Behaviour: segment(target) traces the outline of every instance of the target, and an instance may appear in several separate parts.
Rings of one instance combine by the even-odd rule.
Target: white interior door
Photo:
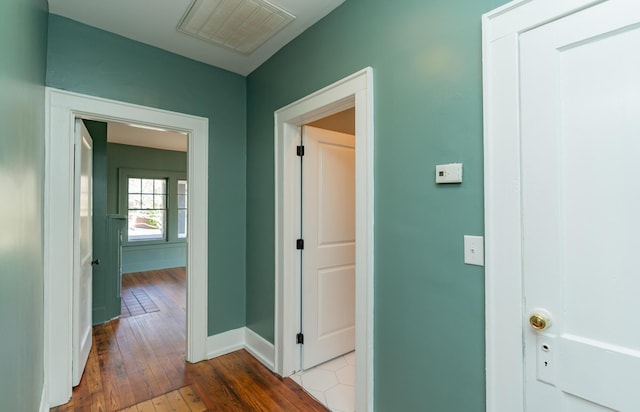
[[[355,349],[355,136],[306,126],[303,131],[304,154],[302,184],[302,214],[304,246],[302,257],[302,316],[304,339],[302,347],[302,368],[307,369]]]
[[[77,386],[80,382],[88,357],[92,342],[92,140],[83,122],[77,118],[75,128],[75,179],[74,202],[74,262],[73,285],[73,309],[72,314],[73,320],[72,335],[72,374],[73,386]]]
[[[611,0],[542,26],[521,35],[522,157],[523,280],[526,324],[532,314],[543,315],[537,322],[550,321],[550,326],[540,332],[529,326],[524,329],[525,395],[526,411],[640,411],[640,331],[637,315],[640,311],[638,256],[640,225],[640,169],[637,164],[640,153],[640,3],[636,0]]]

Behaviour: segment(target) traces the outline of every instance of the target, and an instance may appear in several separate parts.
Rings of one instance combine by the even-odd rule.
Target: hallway
[[[72,411],[148,411],[195,410],[199,404],[208,410],[231,411],[327,411],[289,379],[280,379],[267,369],[244,350],[195,364],[185,363],[185,291],[186,273],[184,267],[123,275],[122,297],[127,297],[128,315],[93,328],[93,345],[81,383],[75,388],[70,402],[51,410],[55,412]],[[184,409],[184,404],[193,404],[193,409]]]

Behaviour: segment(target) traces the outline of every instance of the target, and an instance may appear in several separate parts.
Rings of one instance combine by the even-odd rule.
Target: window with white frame
[[[118,203],[119,213],[127,216],[128,228],[124,244],[150,244],[184,242],[187,237],[187,184],[186,173],[182,172],[122,168],[117,170],[119,175]]]
[[[167,196],[166,192],[167,180],[163,178],[159,179],[132,177],[127,178],[128,220],[128,241],[134,241],[166,239],[166,234]]]

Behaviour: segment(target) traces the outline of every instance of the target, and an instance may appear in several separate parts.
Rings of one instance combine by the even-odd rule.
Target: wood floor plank
[[[262,379],[256,379],[251,375],[240,358],[235,353],[219,358],[221,367],[219,369],[234,392],[238,393],[241,398],[245,400],[250,410],[269,412],[283,411],[292,409],[292,405],[283,398],[275,399],[271,396],[272,390]]]
[[[126,369],[118,343],[114,336],[113,324],[109,323],[100,328],[100,338],[97,344],[98,357],[100,362],[100,369],[102,376],[104,397],[109,410],[117,410],[136,403],[130,385]]]
[[[142,342],[140,337],[141,331],[136,328],[137,324],[132,321],[125,322],[121,320],[121,325],[123,334],[128,336],[128,340],[126,344],[120,345],[128,374],[132,392],[136,403],[145,400],[151,399],[155,394],[152,388],[155,378],[148,364],[149,360],[145,352],[140,349]]]
[[[201,362],[194,365],[190,368],[196,379],[194,380],[193,387],[207,407],[213,411],[227,411],[231,412],[248,410],[248,406],[232,391],[218,375],[215,368],[212,368],[208,362]]]
[[[153,404],[151,400],[148,400],[143,402],[136,405],[137,409],[138,412],[156,412],[155,406]]]
[[[288,379],[281,379],[266,368],[246,351],[242,350],[207,361],[191,364],[185,361],[186,343],[186,273],[184,268],[178,268],[123,275],[123,290],[136,287],[143,290],[159,311],[118,319],[93,328],[93,344],[81,383],[74,389],[70,403],[52,409],[53,412],[84,412],[101,411],[148,412],[162,410],[203,412],[208,411],[234,412],[265,411],[321,412],[328,411]]]
[[[91,399],[91,412],[104,412],[107,410],[103,392],[98,392],[93,395]]]
[[[175,390],[166,394],[166,396],[173,411],[178,412],[191,412],[191,410],[181,394],[179,390]]]
[[[172,412],[172,408],[168,399],[165,395],[161,395],[152,399],[152,402],[156,410],[156,412]]]
[[[206,405],[202,401],[200,397],[194,390],[192,386],[189,386],[178,389],[183,399],[190,409],[191,411],[196,412],[202,412],[207,410]]]

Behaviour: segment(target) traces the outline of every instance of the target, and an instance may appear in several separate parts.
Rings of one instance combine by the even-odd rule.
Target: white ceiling
[[[285,45],[346,0],[269,0],[272,4],[296,16],[295,20],[264,43],[250,55],[244,55],[220,46],[208,43],[177,31],[176,27],[191,4],[193,0],[48,0],[50,12],[144,43],[193,59],[243,75],[249,74]]]
[[[168,150],[186,152],[188,139],[186,134],[169,131],[151,129],[146,126],[130,125],[114,122],[107,122],[107,142],[114,143]]]

